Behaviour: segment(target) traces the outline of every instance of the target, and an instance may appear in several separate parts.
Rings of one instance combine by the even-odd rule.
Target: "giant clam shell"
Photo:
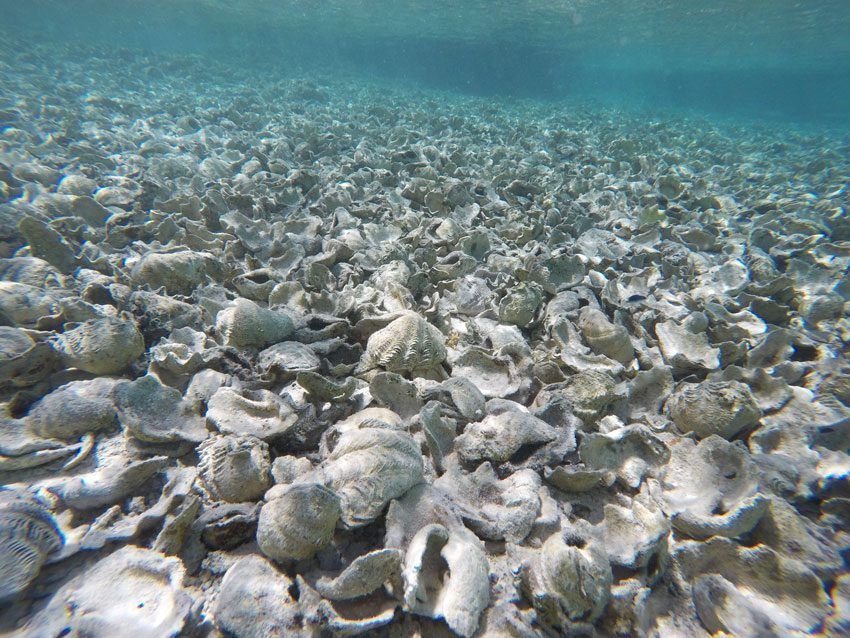
[[[186,250],[167,253],[150,252],[143,256],[134,266],[131,272],[131,279],[138,285],[147,285],[150,289],[156,290],[163,287],[168,294],[189,295],[198,285],[202,284],[205,278],[206,264],[209,256]]]
[[[589,433],[584,436],[579,447],[579,457],[590,468],[600,470],[608,470],[615,473],[621,484],[633,489],[637,489],[646,475],[653,475],[666,464],[670,457],[670,452],[666,445],[644,425],[632,424],[607,433]]]
[[[11,281],[0,281],[0,312],[20,326],[29,327],[35,326],[39,318],[58,313],[58,300],[55,293],[23,283]]]
[[[405,584],[404,597],[406,607],[416,614],[444,620],[452,631],[465,638],[471,638],[478,628],[480,615],[490,602],[489,566],[482,542],[462,527],[455,527],[450,530],[438,524],[430,524],[420,529],[412,539],[406,551],[402,576]]]
[[[628,363],[634,356],[634,350],[627,329],[623,326],[611,323],[601,311],[594,308],[587,307],[582,310],[579,319],[579,328],[586,342],[594,352],[607,356],[623,364]]]
[[[496,356],[479,347],[470,347],[462,352],[452,363],[452,376],[469,380],[485,397],[494,398],[507,398],[519,391],[521,384],[521,379],[514,360],[507,356]]]
[[[50,343],[66,366],[75,368],[99,375],[106,375],[119,373],[140,356],[145,348],[144,340],[135,323],[130,320],[123,320],[112,317],[87,321],[53,338]]]
[[[18,387],[31,385],[39,381],[51,373],[58,365],[58,356],[52,348],[46,343],[34,341],[27,333],[20,329],[6,326],[0,326],[0,385],[8,383]]]
[[[673,321],[668,321],[657,324],[655,328],[660,348],[665,362],[673,369],[674,374],[681,375],[693,373],[704,373],[705,371],[717,369],[720,365],[719,357],[720,353],[719,349],[711,347],[704,332],[693,332]]]
[[[535,284],[524,283],[513,287],[501,298],[498,307],[498,313],[501,321],[521,327],[527,327],[536,320],[543,300],[541,288]]]
[[[153,376],[147,375],[132,382],[124,381],[117,384],[114,389],[113,394],[121,423],[139,440],[150,443],[162,443],[185,442],[198,443],[204,440],[208,433],[202,418],[194,412],[191,404],[184,400],[180,392],[175,389],[163,385]]]
[[[56,493],[68,507],[79,510],[88,510],[114,504],[139,493],[148,480],[165,467],[168,459],[164,456],[154,456],[125,466],[113,465],[88,473],[76,475],[65,480],[57,486],[51,487],[50,491]]]
[[[265,638],[298,635],[298,618],[302,613],[290,593],[293,582],[287,575],[277,570],[266,560],[260,556],[253,555],[240,558],[227,570],[221,582],[220,592],[213,608],[216,625],[227,634],[241,638]]]
[[[0,488],[0,603],[24,591],[36,577],[48,556],[62,548],[64,539],[51,513],[42,502],[27,494]]]
[[[287,486],[276,486],[266,496],[266,502],[261,509],[257,531],[257,543],[264,554],[276,561],[281,562],[311,558],[315,553],[331,541],[335,527],[342,513],[339,496],[332,490],[316,483],[299,483]]]
[[[671,554],[677,575],[683,582],[689,584],[700,620],[711,631],[730,631],[739,627],[745,627],[754,614],[763,623],[765,616],[774,622],[779,635],[809,634],[824,620],[830,609],[829,598],[817,576],[801,561],[785,558],[766,546],[745,547],[727,538],[717,537],[704,542],[685,541],[678,545]]]
[[[208,401],[206,420],[222,433],[256,437],[263,440],[272,440],[281,438],[291,430],[298,420],[298,415],[288,403],[278,395],[267,390],[239,391],[230,387],[219,387]]]
[[[464,507],[464,518],[468,526],[480,537],[492,540],[506,540],[516,543],[522,542],[529,533],[540,510],[539,492],[541,484],[540,476],[536,471],[528,469],[518,471],[501,481],[489,462],[485,462],[469,475],[456,471],[448,471],[433,484],[456,496],[455,501]]]
[[[587,370],[570,376],[563,382],[547,386],[543,389],[557,395],[561,394],[571,403],[573,413],[586,422],[590,422],[602,415],[609,405],[617,398],[616,385],[611,376],[603,372],[592,370]]]
[[[599,617],[609,599],[613,577],[609,562],[603,550],[587,539],[556,534],[548,539],[540,550],[522,570],[523,591],[536,610],[540,621],[550,626],[566,628],[570,622],[592,622]]]
[[[688,383],[680,385],[666,401],[666,409],[669,416],[682,432],[693,432],[701,438],[716,434],[727,439],[732,438],[742,430],[754,426],[762,415],[754,397],[746,385],[737,381],[707,381],[696,384]]]
[[[611,564],[645,572],[648,579],[653,582],[661,573],[667,558],[667,539],[671,528],[670,523],[660,508],[649,498],[643,498],[639,496],[632,500],[630,508],[612,503],[605,504],[603,508],[604,518],[595,530]]]
[[[509,409],[497,414],[490,414],[481,421],[469,424],[461,435],[455,439],[455,449],[463,461],[476,464],[482,461],[504,462],[509,460],[524,447],[540,446],[553,441],[558,437],[557,431],[547,423],[520,409]]]
[[[286,341],[274,345],[261,351],[258,358],[258,368],[265,378],[274,379],[291,379],[298,373],[304,371],[317,372],[322,362],[312,349],[306,345],[292,341]]]
[[[44,609],[37,613],[25,628],[26,635],[53,636],[69,633],[97,638],[107,638],[119,635],[131,628],[134,635],[146,638],[169,638],[180,634],[190,614],[193,600],[183,587],[184,568],[179,558],[167,557],[155,550],[126,546],[107,556],[66,583],[54,594]]]
[[[342,506],[342,521],[349,527],[363,526],[376,519],[390,501],[403,495],[408,489],[423,479],[423,461],[419,446],[408,433],[372,427],[343,432],[331,453],[316,473],[316,477],[340,495]]]
[[[697,443],[684,439],[672,445],[670,461],[658,475],[659,485],[663,491],[659,500],[676,530],[693,538],[701,539],[717,536],[737,537],[752,530],[764,513],[768,502],[758,494],[759,482],[754,462],[742,448],[713,434]]]
[[[411,372],[430,369],[442,363],[446,359],[445,339],[440,331],[415,313],[407,313],[393,321],[384,328],[374,333],[369,337],[362,367],[367,368],[380,367],[391,372]]]
[[[5,282],[14,282],[28,285],[40,289],[60,288],[64,277],[52,266],[44,260],[34,257],[13,257],[5,259],[0,259],[0,278]]]
[[[294,331],[294,325],[289,316],[283,313],[263,308],[248,299],[240,298],[235,301],[233,305],[220,311],[216,317],[216,329],[221,336],[225,345],[237,347],[251,347],[262,348],[285,340]]]
[[[74,381],[64,385],[43,397],[31,407],[26,419],[28,427],[35,433],[42,437],[66,440],[75,439],[84,434],[108,428],[116,423],[116,411],[111,395],[116,381],[106,378],[98,378],[88,381]]]
[[[358,557],[336,577],[332,579],[321,579],[317,582],[316,587],[323,597],[333,600],[351,600],[368,594],[374,591],[387,581],[398,582],[401,574],[402,555],[398,549],[379,549]]]
[[[258,500],[270,486],[271,482],[269,449],[266,443],[253,437],[239,436],[229,436],[210,439],[202,443],[198,449],[200,460],[198,467],[200,482],[213,499],[235,503]]]

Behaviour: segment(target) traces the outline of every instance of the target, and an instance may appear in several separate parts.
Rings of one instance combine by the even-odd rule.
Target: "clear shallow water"
[[[313,72],[386,79],[477,94],[602,100],[611,103],[656,108],[683,107],[709,113],[840,125],[850,121],[850,5],[840,0],[812,2],[777,0],[703,2],[659,0],[437,1],[407,0],[399,2],[368,0],[313,2],[286,0],[105,2],[101,0],[10,2],[1,2],[3,29],[15,34],[25,33],[34,41],[76,41],[102,47],[137,47],[161,52],[200,53],[246,68],[269,68],[272,73]]]
[[[117,635],[147,619],[185,628],[179,635],[266,635],[269,621],[318,633],[341,627],[383,637],[459,636],[541,635],[555,606],[591,591],[598,635],[706,636],[722,626],[728,635],[848,635],[850,583],[847,573],[850,298],[850,126],[847,9],[838,2],[689,2],[0,2],[0,486],[52,496],[15,512],[0,489],[0,636]],[[410,417],[402,471],[393,470],[391,443],[369,444],[375,464],[331,486],[361,495],[376,517],[366,528],[337,529],[318,560],[286,567],[307,579],[296,586],[262,557],[286,562],[302,550],[271,542],[285,516],[256,517],[290,480],[323,483],[341,419],[378,402]],[[448,492],[434,503],[438,520],[463,507],[446,525],[462,548],[420,569],[403,544],[405,591],[436,592],[416,574],[472,574],[442,615],[379,587],[336,611],[305,587],[412,531],[384,512],[390,498],[404,497],[415,526],[430,519],[412,488],[420,479]],[[588,548],[588,578],[546,585],[543,541],[557,553]],[[268,439],[254,466],[228,470],[229,446],[208,453],[203,436],[234,443],[229,432]],[[673,394],[702,393],[712,418],[700,419],[670,406]],[[504,422],[505,435],[477,434],[484,411],[541,415]],[[384,352],[410,352],[413,361],[381,362],[418,383],[369,376]],[[467,411],[447,389],[421,392],[449,374],[465,384]],[[141,459],[163,469],[131,480],[120,469]],[[103,399],[97,408],[75,401],[70,379]],[[576,467],[590,468],[594,486],[570,484]],[[163,605],[135,602],[146,580]],[[443,403],[452,422],[434,425],[427,412]],[[66,540],[60,557],[48,524],[55,517]],[[305,415],[291,431],[281,397]],[[541,609],[541,596],[560,588],[560,601]],[[705,463],[691,454],[692,436],[702,440]],[[175,592],[159,589],[171,570]],[[304,364],[324,375],[302,375]]]

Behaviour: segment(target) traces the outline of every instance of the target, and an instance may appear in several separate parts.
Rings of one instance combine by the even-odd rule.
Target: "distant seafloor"
[[[265,69],[271,74],[317,74],[397,82],[480,95],[599,101],[609,105],[656,109],[682,108],[713,116],[784,121],[811,126],[845,126],[850,123],[850,6],[839,0],[804,3],[789,0],[703,3],[694,1],[554,0],[445,2],[353,0],[349,1],[193,0],[132,2],[95,0],[15,2],[0,0],[0,30],[38,42],[75,41],[108,49],[130,47],[161,53],[198,53],[244,68]]]

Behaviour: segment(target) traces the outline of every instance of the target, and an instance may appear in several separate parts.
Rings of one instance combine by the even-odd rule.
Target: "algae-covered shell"
[[[548,539],[540,550],[522,572],[523,590],[537,612],[539,620],[545,624],[557,627],[566,627],[569,622],[592,622],[600,616],[610,596],[613,575],[608,559],[602,549],[582,538],[566,538],[561,534],[555,534]]]
[[[706,381],[697,384],[687,383],[680,385],[667,400],[666,409],[669,416],[682,432],[693,432],[701,438],[716,434],[729,440],[742,430],[756,424],[762,415],[754,397],[746,385],[737,381]]]
[[[616,384],[611,376],[603,372],[592,370],[587,370],[570,376],[564,382],[545,387],[541,392],[548,391],[555,395],[562,395],[569,401],[576,416],[587,422],[600,416],[616,397]]]
[[[617,325],[609,321],[603,312],[594,308],[587,307],[582,310],[579,319],[579,328],[586,342],[594,352],[604,355],[624,364],[632,360],[634,356],[634,350],[627,329],[623,326]]]
[[[131,382],[127,381],[119,382],[112,392],[121,423],[139,440],[151,443],[171,443],[181,441],[197,444],[204,440],[208,434],[203,419],[193,412],[191,404],[183,399],[181,394],[178,390],[162,384],[153,376],[147,375]]]
[[[25,332],[21,329],[5,326],[0,326],[0,386],[7,383],[20,387],[31,385],[39,381],[48,375],[59,365],[57,353],[46,343],[42,342],[37,343]]]
[[[0,602],[12,597],[26,589],[38,574],[47,557],[63,547],[64,539],[51,513],[42,502],[29,495],[10,490],[2,489],[0,493]]]
[[[535,284],[522,283],[508,290],[499,302],[498,313],[501,321],[521,327],[527,327],[535,321],[543,301],[543,295],[540,287]]]
[[[43,397],[31,407],[27,417],[27,423],[31,430],[42,437],[69,440],[90,432],[94,432],[110,427],[116,423],[116,410],[110,395],[117,381],[107,378],[98,378],[85,381],[74,381],[64,385]]]
[[[75,368],[99,375],[106,375],[119,373],[142,354],[145,348],[144,339],[133,321],[108,317],[100,319],[89,320],[53,338],[50,343],[66,366]]]
[[[266,497],[267,501],[263,506],[260,513],[257,532],[257,542],[262,552],[271,559],[281,562],[311,558],[317,551],[325,546],[331,541],[335,527],[341,515],[340,498],[333,490],[315,483],[299,483],[291,485],[273,488]]]
[[[366,367],[381,367],[390,372],[410,372],[431,368],[443,362],[446,358],[445,339],[440,331],[415,313],[408,313],[396,319],[384,328],[371,335],[368,339],[364,362]]]
[[[222,338],[225,345],[237,347],[250,347],[263,348],[275,343],[283,341],[293,333],[294,326],[291,318],[284,313],[270,310],[262,307],[248,299],[240,298],[235,301],[233,305],[220,311],[216,317],[216,328]]]
[[[200,457],[199,468],[199,481],[213,499],[234,503],[259,500],[271,485],[271,465],[268,444],[256,438],[247,436],[228,436],[209,439],[199,446],[198,450]]]
[[[169,253],[149,253],[143,256],[133,267],[131,275],[134,283],[148,286],[153,290],[164,288],[167,293],[188,295],[204,281],[207,256],[187,250]]]
[[[57,313],[59,308],[56,294],[28,284],[11,281],[0,281],[0,312],[18,325],[25,326],[34,326],[39,318]]]

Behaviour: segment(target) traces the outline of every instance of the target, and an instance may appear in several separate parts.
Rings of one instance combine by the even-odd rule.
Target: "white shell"
[[[209,400],[206,419],[221,433],[251,436],[267,441],[283,437],[297,422],[298,416],[290,406],[278,395],[267,390],[247,391],[239,391],[230,387],[218,388]]]
[[[766,616],[776,623],[779,635],[809,634],[824,620],[830,609],[829,598],[817,576],[801,561],[785,558],[766,546],[745,547],[732,540],[718,537],[704,542],[685,541],[678,545],[671,554],[675,571],[683,583],[691,588],[699,617],[707,628],[727,631],[746,626],[754,617],[761,622]],[[717,575],[723,579],[704,580],[708,575]],[[721,595],[716,598],[711,595],[713,591]]]
[[[183,588],[184,569],[180,560],[149,549],[127,546],[107,556],[66,583],[56,592],[43,610],[37,613],[25,629],[30,635],[49,636],[61,635],[65,631],[94,638],[111,638],[132,628],[133,635],[142,638],[166,638],[177,636],[182,630],[191,611],[193,600]]]
[[[670,366],[677,375],[696,373],[717,369],[720,365],[720,350],[709,345],[705,332],[694,333],[672,321],[657,323],[655,328],[660,348],[666,364]]]
[[[403,573],[405,606],[414,613],[432,618],[442,618],[455,633],[466,638],[471,638],[478,628],[480,615],[490,602],[489,566],[483,545],[475,536],[462,527],[455,527],[450,530],[438,524],[430,524],[421,528],[411,541],[405,555]]]
[[[244,638],[266,638],[273,636],[297,635],[298,619],[302,612],[289,592],[294,582],[286,575],[260,556],[251,555],[240,558],[227,570],[222,580],[219,594],[213,608],[216,625],[227,634]]]
[[[749,455],[740,447],[713,434],[698,443],[685,439],[671,444],[671,460],[658,475],[658,483],[663,492],[659,501],[677,530],[693,538],[702,539],[717,535],[735,537],[751,531],[764,513],[768,502],[758,494],[759,482],[755,465]]]
[[[433,484],[453,496],[456,503],[463,508],[463,516],[468,526],[479,536],[491,540],[507,540],[514,543],[521,543],[528,535],[540,511],[541,504],[539,494],[541,483],[540,476],[536,471],[528,469],[520,470],[501,481],[489,463],[483,463],[472,474],[465,474],[459,471],[448,471]]]
[[[343,433],[325,462],[317,469],[315,476],[341,496],[342,508],[342,520],[348,527],[357,527],[365,525],[376,519],[392,499],[402,496],[408,489],[423,479],[423,460],[418,443],[407,433],[372,427],[368,427]]]

